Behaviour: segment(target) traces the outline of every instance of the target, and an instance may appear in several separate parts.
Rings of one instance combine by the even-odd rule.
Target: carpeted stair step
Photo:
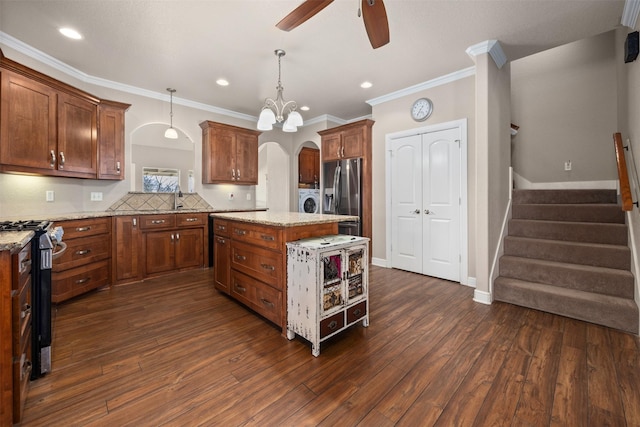
[[[556,240],[549,240],[512,236],[506,236],[504,240],[504,255],[509,255],[521,257],[603,267],[626,270],[630,270],[630,251],[628,247],[619,245],[609,245],[593,243],[571,242]]]
[[[619,245],[628,245],[628,234],[626,224],[608,223],[576,222],[572,221],[555,221],[523,219],[511,219],[509,222],[509,235],[524,237],[531,237],[543,239],[596,243]]]
[[[494,299],[500,301],[544,311],[593,323],[629,332],[638,335],[638,307],[633,300],[598,294],[591,293],[532,282],[502,277],[497,277],[494,283]]]
[[[523,280],[572,289],[630,299],[634,299],[634,278],[631,272],[623,270],[573,264],[535,259],[510,256],[504,256],[500,258],[499,271],[499,276]]]
[[[591,222],[614,223],[625,224],[625,212],[621,210],[620,206],[616,204],[513,204],[512,209],[512,217],[515,219],[525,219],[578,222]]]
[[[512,204],[543,204],[547,203],[558,204],[592,204],[596,203],[613,204],[617,204],[617,195],[616,190],[588,189],[577,189],[573,190],[513,190],[512,199]]]

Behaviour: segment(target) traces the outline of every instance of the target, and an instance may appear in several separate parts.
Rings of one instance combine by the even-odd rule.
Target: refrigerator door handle
[[[341,187],[340,183],[341,173],[341,164],[339,161],[335,169],[334,178],[334,183],[333,187],[334,193],[334,215],[339,213],[341,194]]]

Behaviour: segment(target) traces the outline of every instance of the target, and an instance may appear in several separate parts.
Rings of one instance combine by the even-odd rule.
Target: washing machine
[[[310,213],[320,213],[320,189],[309,189],[299,188],[299,212]]]

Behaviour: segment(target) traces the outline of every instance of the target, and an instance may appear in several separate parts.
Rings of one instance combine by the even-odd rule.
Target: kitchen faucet
[[[183,204],[182,202],[178,203],[178,198],[182,198],[183,197],[183,193],[181,192],[180,187],[179,185],[176,185],[174,193],[174,210],[176,210],[180,208],[183,208]]]

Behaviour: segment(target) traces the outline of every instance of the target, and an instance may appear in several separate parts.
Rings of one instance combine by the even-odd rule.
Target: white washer
[[[299,212],[310,213],[320,213],[320,189],[304,189],[300,188],[299,191]]]

